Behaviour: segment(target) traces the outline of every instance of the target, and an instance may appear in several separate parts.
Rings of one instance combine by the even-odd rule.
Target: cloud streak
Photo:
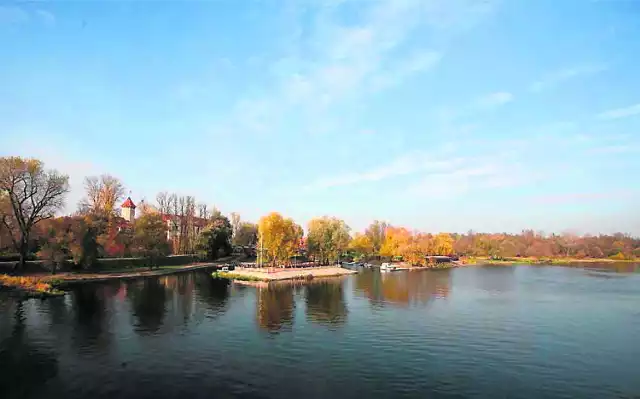
[[[463,162],[463,158],[441,159],[435,159],[431,157],[425,152],[420,151],[401,156],[386,164],[368,170],[357,172],[349,172],[338,175],[320,178],[316,180],[303,188],[306,190],[319,190],[343,186],[347,186],[367,182],[374,182],[396,177],[428,171],[436,171],[449,169]]]
[[[602,120],[612,120],[625,118],[640,115],[640,103],[626,107],[609,110],[596,115],[596,118]]]
[[[600,64],[590,64],[561,69],[553,72],[532,83],[529,88],[532,92],[536,93],[556,87],[564,82],[575,78],[591,76],[606,70],[607,66]]]
[[[512,101],[514,97],[511,93],[502,91],[501,92],[497,92],[489,94],[477,100],[477,105],[481,108],[492,108],[503,105]]]
[[[269,131],[276,131],[291,113],[305,121],[310,133],[329,131],[341,125],[345,106],[361,106],[368,98],[399,86],[422,74],[428,73],[438,67],[446,55],[442,49],[426,40],[422,47],[409,51],[415,36],[438,32],[444,38],[474,26],[493,9],[493,1],[484,2],[480,8],[475,2],[466,0],[446,2],[431,0],[383,0],[367,2],[357,0],[327,1],[307,6],[295,5],[286,15],[285,25],[291,27],[282,54],[265,69],[271,72],[273,85],[265,89],[263,94],[240,98],[229,128],[239,128],[262,134]],[[346,23],[341,14],[355,4],[357,12],[353,19]],[[262,123],[266,119],[255,115],[268,115],[268,123]],[[247,115],[256,122],[247,123]],[[254,106],[258,111],[251,111]]]

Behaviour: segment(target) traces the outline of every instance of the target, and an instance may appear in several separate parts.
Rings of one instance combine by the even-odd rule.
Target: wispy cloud
[[[599,114],[596,117],[601,120],[611,120],[625,118],[640,115],[640,104],[636,104],[627,107],[619,108],[606,111]]]
[[[591,76],[606,70],[608,66],[601,64],[589,64],[587,65],[581,65],[562,69],[552,72],[531,84],[529,89],[533,92],[540,92],[555,87],[564,82],[575,78]]]
[[[386,164],[367,170],[356,172],[347,172],[338,175],[320,178],[314,181],[305,187],[306,190],[318,190],[342,186],[347,186],[367,182],[374,182],[394,177],[408,175],[426,171],[438,171],[447,170],[463,162],[463,158],[442,159],[438,159],[431,156],[425,152],[419,151],[408,154],[399,157]]]
[[[502,91],[498,92],[492,93],[478,99],[477,101],[477,105],[482,108],[491,108],[506,104],[512,101],[514,97],[511,93]]]
[[[438,32],[447,37],[473,26],[485,17],[493,7],[494,1],[484,2],[481,8],[467,0],[442,3],[435,0],[383,0],[367,2],[356,0],[333,1],[328,0],[312,6],[293,6],[293,10],[286,14],[290,31],[284,46],[285,50],[267,69],[273,73],[272,86],[264,89],[263,95],[246,97],[239,100],[234,119],[238,126],[247,127],[244,115],[255,105],[261,115],[268,108],[269,123],[258,125],[261,132],[278,129],[280,120],[291,114],[305,119],[309,128],[318,131],[340,125],[339,120],[345,106],[361,104],[368,96],[377,95],[406,83],[416,76],[433,71],[446,56],[442,49],[426,40],[425,46],[410,52],[406,51],[415,35]],[[356,4],[357,15],[347,24],[341,16],[345,8]]]
[[[521,168],[517,162],[507,162],[503,159],[495,159],[481,158],[466,162],[457,167],[447,171],[434,173],[426,173],[417,181],[409,185],[404,194],[419,197],[427,197],[433,199],[446,199],[458,196],[471,191],[477,191],[515,186],[524,181],[532,182],[537,178],[535,174]]]

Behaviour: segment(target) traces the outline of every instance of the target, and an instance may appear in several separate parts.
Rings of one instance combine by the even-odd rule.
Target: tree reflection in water
[[[306,308],[308,320],[320,324],[330,326],[341,326],[345,323],[348,311],[344,298],[343,282],[339,280],[337,281],[328,281],[312,282],[306,286]]]
[[[0,396],[4,399],[22,398],[32,396],[37,392],[42,389],[48,380],[55,377],[58,372],[58,362],[55,354],[52,350],[37,344],[30,340],[27,334],[25,322],[24,302],[15,303],[15,310],[13,314],[13,328],[10,336],[6,337],[2,336],[0,344]],[[10,325],[8,321],[2,317],[2,325]]]
[[[70,332],[74,335],[73,344],[81,348],[83,347],[90,346],[108,351],[112,338],[110,330],[110,314],[113,312],[112,305],[113,296],[117,290],[118,283],[114,284],[103,284],[97,285],[93,284],[81,285],[74,287],[70,294],[70,301],[76,327]],[[52,305],[49,307],[56,310],[51,314],[60,317],[64,314],[60,303],[57,305]]]
[[[285,330],[290,330],[293,322],[293,314],[295,306],[293,292],[294,294],[294,286],[286,283],[273,283],[265,287],[257,288],[257,318],[258,324],[261,328],[273,333]]]
[[[127,284],[127,295],[131,303],[133,314],[137,321],[135,326],[138,333],[145,334],[152,334],[157,332],[162,326],[165,318],[167,294],[164,286],[158,278],[148,278],[141,280],[133,281]]]
[[[443,270],[425,270],[405,272],[383,273],[376,271],[366,271],[355,276],[355,286],[356,292],[368,298],[372,305],[382,307],[388,303],[404,306],[425,306],[435,298],[444,298],[449,295],[451,284],[451,269]]]
[[[224,313],[227,309],[230,292],[230,281],[225,279],[215,279],[208,273],[198,273],[194,274],[194,284],[200,299],[207,305],[208,309],[212,313],[211,316],[216,317]]]

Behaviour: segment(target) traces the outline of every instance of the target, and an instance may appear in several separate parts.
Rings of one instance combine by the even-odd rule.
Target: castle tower
[[[121,217],[131,223],[134,221],[135,217],[135,212],[136,206],[133,202],[130,197],[127,197],[127,198],[121,206]]]

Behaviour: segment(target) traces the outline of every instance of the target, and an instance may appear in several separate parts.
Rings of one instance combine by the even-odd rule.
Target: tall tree
[[[208,207],[206,203],[200,203],[197,205],[198,213],[198,217],[202,219],[208,219],[210,215],[208,209]]]
[[[215,219],[200,233],[196,247],[199,250],[205,252],[208,259],[216,259],[221,251],[226,255],[231,254],[231,243],[232,229],[231,224],[228,218],[221,215]]]
[[[344,221],[333,217],[325,217],[313,219],[308,223],[308,235],[307,240],[308,252],[319,260],[323,264],[328,264],[332,261],[337,261],[342,252],[347,248],[350,240],[349,232],[349,228]]]
[[[303,232],[302,228],[289,218],[285,218],[277,212],[273,212],[261,218],[258,224],[259,240],[258,256],[275,266],[278,264],[286,263],[297,252],[299,240],[302,238]]]
[[[236,245],[245,247],[246,246],[252,246],[257,243],[258,233],[258,227],[256,224],[248,222],[242,222],[237,232],[233,238],[233,244]]]
[[[156,200],[158,211],[163,215],[169,214],[171,205],[170,200],[169,194],[165,191],[163,192],[159,192],[156,196]]]
[[[376,220],[370,224],[365,231],[365,235],[369,238],[373,246],[374,253],[379,253],[383,244],[385,238],[385,234],[388,227],[387,223]]]
[[[356,233],[352,239],[349,244],[349,249],[353,251],[360,257],[367,257],[371,255],[374,251],[373,244],[368,236],[360,233]]]
[[[56,211],[63,209],[65,196],[69,189],[68,176],[60,174],[54,170],[45,170],[42,162],[35,159],[25,159],[18,157],[5,157],[0,159],[0,201],[4,201],[8,212],[0,214],[1,222],[8,231],[16,250],[20,254],[19,268],[24,266],[32,230],[40,221],[53,217]]]
[[[90,176],[85,178],[84,185],[86,194],[79,204],[79,212],[86,214],[96,214],[109,216],[114,215],[118,203],[124,198],[125,190],[123,183],[117,178],[107,174],[99,176]]]
[[[148,264],[150,269],[154,266],[158,266],[158,260],[162,257],[168,255],[170,251],[170,247],[166,237],[166,226],[160,214],[147,214],[140,217],[134,222],[134,231],[132,248],[135,255],[147,258]]]
[[[235,212],[233,212],[229,215],[231,216],[230,218],[233,234],[234,240],[238,233],[241,223],[241,219],[239,214]]]
[[[390,257],[403,256],[403,249],[409,242],[411,234],[407,229],[400,227],[387,227],[385,230],[385,234],[384,239],[380,248],[379,253],[382,256]]]

